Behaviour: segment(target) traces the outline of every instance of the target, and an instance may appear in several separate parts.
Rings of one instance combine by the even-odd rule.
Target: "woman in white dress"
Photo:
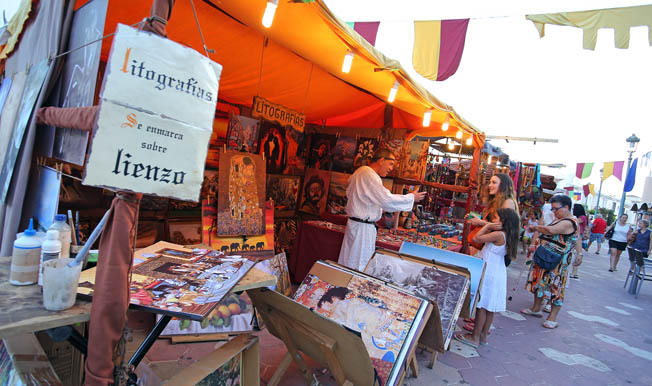
[[[474,242],[485,243],[480,255],[486,264],[485,273],[482,286],[480,290],[480,299],[477,305],[473,332],[469,334],[457,334],[454,339],[471,346],[487,345],[487,338],[495,312],[505,311],[506,307],[507,278],[506,265],[516,258],[517,254],[520,225],[519,215],[512,209],[502,208],[497,211],[495,222],[486,224],[474,237]]]

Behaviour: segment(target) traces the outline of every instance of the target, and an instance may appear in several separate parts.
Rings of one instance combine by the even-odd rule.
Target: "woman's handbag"
[[[606,232],[604,237],[607,239],[611,239],[613,237],[614,231],[615,226],[614,226]]]
[[[548,271],[554,270],[559,264],[562,260],[563,256],[560,254],[555,252],[548,249],[543,246],[539,246],[534,253],[533,259],[535,264],[541,268]]]

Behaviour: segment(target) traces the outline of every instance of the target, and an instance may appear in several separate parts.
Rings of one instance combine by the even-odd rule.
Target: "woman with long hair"
[[[486,224],[474,237],[475,241],[485,243],[480,255],[486,264],[483,285],[480,291],[480,299],[476,307],[476,318],[472,334],[457,334],[454,339],[473,347],[487,344],[487,337],[489,333],[495,312],[501,312],[506,310],[507,275],[506,264],[516,259],[518,250],[518,242],[520,231],[520,218],[516,211],[506,208],[499,208],[494,216],[495,222]]]
[[[573,205],[573,215],[576,219],[579,228],[578,231],[578,242],[582,242],[583,235],[586,227],[588,223],[588,221],[584,207],[580,204],[577,203]],[[580,250],[579,254],[578,252],[574,253],[574,258],[572,264],[572,270],[569,278],[577,279],[579,278],[578,273],[578,268],[582,263],[583,255]]]
[[[620,218],[609,226],[605,232],[609,232],[613,228],[613,234],[609,240],[610,267],[609,272],[615,272],[622,252],[626,249],[628,237],[634,229],[627,223],[628,215],[623,213]]]

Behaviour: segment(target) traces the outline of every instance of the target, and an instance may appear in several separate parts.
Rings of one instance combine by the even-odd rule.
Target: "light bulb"
[[[391,89],[388,98],[388,102],[392,103],[394,101],[398,91],[399,86],[399,82],[397,81],[395,81],[392,88]]]
[[[267,28],[271,27],[275,14],[278,4],[278,0],[268,0],[264,14],[262,20],[262,25]]]
[[[349,73],[351,69],[354,56],[353,52],[350,51],[345,55],[342,67],[342,72],[347,73]]]
[[[457,134],[456,132],[456,137],[457,139],[461,139],[463,135],[462,131],[460,130],[458,130]]]
[[[447,117],[445,122],[443,123],[441,128],[443,132],[444,131],[447,131],[449,127],[449,117]]]
[[[448,145],[448,149],[451,150],[455,149],[454,148],[454,143],[452,142],[451,141]]]
[[[423,125],[424,127],[428,127],[430,124],[431,120],[432,110],[431,111],[430,109],[425,111],[423,119]]]
[[[469,137],[466,141],[466,145],[468,146],[472,145],[472,137]]]

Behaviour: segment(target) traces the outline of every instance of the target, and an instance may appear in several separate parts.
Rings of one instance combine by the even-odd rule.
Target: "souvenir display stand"
[[[469,318],[474,314],[476,305],[479,300],[479,293],[484,277],[486,263],[481,259],[462,254],[430,247],[414,243],[404,242],[401,248],[400,253],[421,258],[434,263],[442,263],[464,268],[470,273],[470,284],[469,295],[465,299],[463,307],[460,313],[460,317]]]
[[[469,284],[471,275],[467,269],[454,265],[437,262],[391,251],[377,249],[363,272],[403,288],[428,299],[434,308],[419,340],[419,345],[433,354],[427,367],[433,368],[438,352],[442,353],[447,350],[454,331],[457,319],[464,305],[470,303],[470,297]]]

